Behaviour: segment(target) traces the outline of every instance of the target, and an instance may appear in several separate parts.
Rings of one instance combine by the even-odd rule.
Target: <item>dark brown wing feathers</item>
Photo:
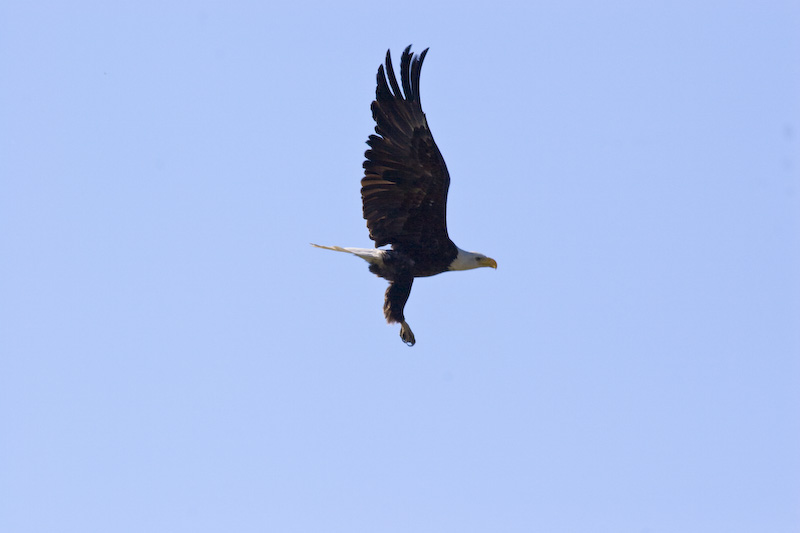
[[[419,252],[426,256],[449,255],[456,249],[446,233],[446,202],[450,179],[445,163],[433,139],[421,106],[419,90],[420,71],[427,49],[416,57],[412,56],[409,45],[403,53],[401,60],[401,73],[402,91],[393,69],[390,54],[387,50],[385,67],[378,68],[376,98],[372,105],[373,117],[376,121],[375,134],[369,137],[362,186],[363,215],[376,246],[392,244],[394,249],[407,251],[418,257]]]

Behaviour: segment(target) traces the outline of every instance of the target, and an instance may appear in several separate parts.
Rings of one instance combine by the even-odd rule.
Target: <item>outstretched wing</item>
[[[364,216],[372,239],[377,247],[392,243],[393,248],[414,252],[424,250],[424,254],[443,254],[456,249],[448,236],[446,224],[446,203],[450,179],[444,160],[434,141],[421,106],[419,89],[420,71],[427,49],[418,56],[412,56],[409,45],[404,51],[401,60],[402,91],[394,74],[389,50],[386,56],[386,72],[382,64],[378,69],[376,99],[371,106],[377,134],[369,137],[361,189]]]

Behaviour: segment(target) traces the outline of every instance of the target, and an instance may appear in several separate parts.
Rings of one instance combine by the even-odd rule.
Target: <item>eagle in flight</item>
[[[497,261],[482,254],[463,250],[456,246],[448,236],[446,220],[446,207],[450,177],[443,158],[434,140],[421,107],[420,94],[420,72],[427,49],[418,56],[412,54],[410,44],[402,54],[400,69],[402,88],[396,79],[389,50],[386,55],[385,70],[383,65],[378,67],[376,97],[371,106],[376,134],[369,136],[361,188],[364,218],[375,246],[371,249],[313,245],[320,248],[353,254],[367,261],[371,272],[389,281],[383,308],[388,323],[400,323],[400,337],[409,347],[414,345],[415,337],[404,316],[404,308],[410,294],[414,278],[430,276],[444,272],[487,267],[497,268]],[[380,249],[387,245],[391,245],[391,249]]]

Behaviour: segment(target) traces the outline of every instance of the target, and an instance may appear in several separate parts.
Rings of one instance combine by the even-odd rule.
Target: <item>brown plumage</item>
[[[443,271],[456,255],[456,247],[448,236],[446,224],[446,204],[450,178],[444,159],[435,143],[422,110],[419,92],[420,73],[427,49],[420,56],[411,58],[410,45],[402,54],[401,65],[402,92],[395,77],[389,50],[386,56],[386,74],[382,65],[378,68],[376,98],[371,107],[377,135],[370,135],[364,163],[365,175],[361,181],[362,187],[363,214],[371,235],[377,247],[392,243],[392,249],[415,255],[422,253],[427,257],[438,259],[439,265],[431,265],[433,270]]]

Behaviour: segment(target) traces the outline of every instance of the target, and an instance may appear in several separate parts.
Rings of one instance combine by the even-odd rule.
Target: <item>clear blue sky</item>
[[[8,2],[0,6],[0,530],[6,532],[292,532],[797,533],[800,528],[800,6],[795,2],[357,2]],[[407,44],[430,49],[422,74],[422,104],[451,174],[449,233],[460,246],[496,258],[500,268],[446,274],[416,282],[406,313],[419,342],[408,349],[381,315],[385,282],[371,275],[362,260],[311,248],[308,243],[369,246],[358,193],[376,71],[388,47],[398,56]]]

